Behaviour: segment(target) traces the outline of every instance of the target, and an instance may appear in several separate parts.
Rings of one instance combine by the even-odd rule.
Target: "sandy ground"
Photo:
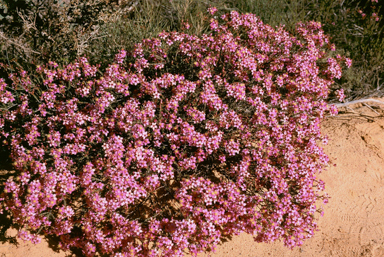
[[[220,245],[215,253],[211,253],[212,257],[231,257],[235,256],[254,257],[313,257],[331,256],[340,257],[384,257],[384,108],[372,103],[369,107],[360,103],[340,110],[343,112],[336,117],[329,117],[322,122],[322,133],[329,135],[330,140],[325,149],[330,158],[337,166],[331,165],[318,176],[325,181],[327,191],[331,197],[329,202],[325,207],[325,215],[319,219],[319,231],[301,247],[291,251],[278,242],[270,244],[260,244],[253,241],[252,237],[246,234],[242,234]],[[46,240],[37,245],[22,242],[15,238],[15,230],[9,229],[9,220],[0,215],[0,257],[43,257],[80,256],[73,253],[66,253],[59,251],[54,242]],[[202,254],[198,257],[210,256],[207,254]]]

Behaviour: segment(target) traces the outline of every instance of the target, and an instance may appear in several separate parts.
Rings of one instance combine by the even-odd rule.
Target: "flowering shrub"
[[[85,255],[92,256],[97,252],[120,256],[183,256],[184,251],[194,254],[207,250],[213,250],[222,238],[244,232],[252,234],[257,242],[267,242],[282,239],[287,247],[299,246],[316,231],[316,211],[321,212],[317,200],[327,201],[323,182],[314,176],[328,163],[328,158],[316,141],[327,139],[320,134],[320,121],[328,110],[333,115],[337,114],[337,108],[328,106],[324,100],[328,96],[333,79],[341,76],[341,60],[350,66],[350,60],[343,57],[327,58],[326,51],[332,48],[319,23],[311,22],[297,25],[298,38],[291,36],[281,28],[276,31],[251,14],[239,15],[236,11],[211,20],[211,33],[198,37],[180,32],[162,33],[157,38],[147,39],[137,45],[131,54],[121,50],[113,63],[103,71],[88,63],[86,57],[62,68],[52,61],[36,70],[42,77],[39,88],[22,69],[0,82],[1,109],[0,124],[3,144],[8,145],[18,176],[5,182],[1,200],[4,208],[12,213],[14,222],[20,225],[19,238],[37,243],[41,234],[60,236],[60,244],[63,249],[81,248]],[[342,99],[344,94],[340,90],[337,95]],[[210,8],[209,13],[214,14],[216,8]]]

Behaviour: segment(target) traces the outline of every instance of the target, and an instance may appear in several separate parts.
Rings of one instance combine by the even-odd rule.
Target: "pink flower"
[[[189,23],[187,22],[185,22],[184,25],[185,29],[187,29],[187,31],[190,27]]]
[[[352,64],[352,60],[348,58],[347,59],[346,57],[345,62],[348,68],[350,68]]]
[[[337,95],[339,101],[342,102],[343,102],[345,98],[344,91],[343,89],[340,89],[336,91],[336,95]]]
[[[208,9],[208,14],[209,12],[212,16],[213,15],[217,12],[217,8],[215,7],[211,7],[209,8]]]

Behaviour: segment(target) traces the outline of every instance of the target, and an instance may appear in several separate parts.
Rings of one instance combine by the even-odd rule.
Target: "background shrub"
[[[113,5],[106,1],[102,0],[88,1],[55,1],[23,0],[11,1],[5,0],[1,12],[2,18],[0,22],[0,26],[2,30],[1,38],[2,48],[2,62],[6,62],[15,61],[21,65],[33,64],[38,65],[53,60],[60,63],[67,63],[74,60],[83,54],[87,44],[97,36],[98,30],[100,25],[107,21],[107,18],[113,10]]]

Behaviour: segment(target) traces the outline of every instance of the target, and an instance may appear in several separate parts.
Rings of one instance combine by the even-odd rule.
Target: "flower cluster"
[[[380,19],[380,18],[378,14],[379,13],[373,12],[371,15],[370,19],[373,20],[375,20],[377,23]],[[358,9],[358,13],[361,14],[362,19],[364,20],[366,18],[367,14],[362,11],[364,10]],[[371,1],[373,5],[374,6],[370,6],[371,8],[375,10],[376,8],[375,3],[378,3],[378,0],[371,0]]]
[[[60,248],[78,247],[88,256],[94,256],[96,252],[118,256],[182,256],[187,252],[194,254],[215,248],[222,238],[244,232],[252,234],[258,242],[268,242],[280,239],[290,248],[300,245],[316,231],[316,211],[321,212],[317,200],[327,200],[323,183],[314,176],[328,163],[328,158],[316,142],[326,139],[320,133],[320,122],[326,112],[337,113],[337,109],[331,108],[325,102],[334,78],[340,77],[340,65],[351,60],[327,57],[326,50],[331,48],[328,39],[321,30],[321,24],[314,22],[297,25],[297,38],[280,28],[276,31],[252,14],[239,15],[236,11],[212,19],[211,34],[198,37],[177,32],[161,33],[158,38],[144,40],[130,53],[121,51],[104,71],[88,63],[86,58],[60,68],[53,61],[36,69],[43,81],[33,82],[23,70],[0,80],[0,140],[9,147],[17,176],[6,181],[0,197],[2,207],[11,212],[14,221],[20,225],[20,238],[37,242],[41,233],[60,236]],[[211,7],[208,12],[213,15],[217,9]],[[183,70],[176,69],[174,65],[182,65]],[[342,99],[344,94],[339,90],[338,95]]]

